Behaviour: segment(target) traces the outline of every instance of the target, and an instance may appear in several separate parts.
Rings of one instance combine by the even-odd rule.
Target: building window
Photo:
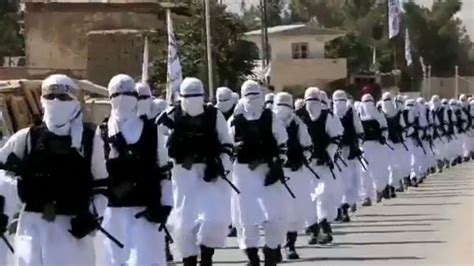
[[[292,46],[292,55],[293,59],[307,59],[308,57],[309,51],[309,47],[308,43],[293,43]]]

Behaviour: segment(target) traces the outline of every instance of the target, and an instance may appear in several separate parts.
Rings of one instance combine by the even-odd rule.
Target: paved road
[[[449,265],[474,265],[474,163],[469,163],[430,177],[419,188],[411,188],[407,193],[402,193],[395,199],[388,200],[379,205],[360,209],[350,224],[334,225],[335,239],[334,244],[327,246],[307,246],[307,236],[300,236],[298,243],[301,260],[289,263],[296,265],[316,265],[320,266],[333,265]],[[216,265],[243,265],[247,259],[238,248],[234,239],[230,239],[228,248],[216,252]]]

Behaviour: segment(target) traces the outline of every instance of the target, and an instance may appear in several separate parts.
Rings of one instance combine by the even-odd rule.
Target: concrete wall
[[[58,69],[40,68],[18,67],[0,67],[0,80],[23,79],[43,79],[48,76],[52,74],[58,74],[56,73],[64,74],[79,79],[86,79],[86,74],[85,70]]]
[[[444,78],[434,77],[431,80],[431,90],[428,81],[425,82],[422,88],[422,95],[427,98],[432,96],[432,95],[436,94],[443,98],[449,98],[456,97],[460,95],[458,94],[463,94],[474,95],[474,77],[459,77],[459,88],[457,96],[455,94],[455,77],[448,78]]]
[[[347,77],[347,59],[308,59],[296,60],[290,59],[288,60],[276,60],[272,61],[271,78],[271,82],[275,87],[275,89],[279,91],[289,87],[300,86],[306,87],[311,86],[319,86],[323,88],[326,88],[329,82]]]
[[[145,33],[143,31],[131,30],[117,30],[113,31],[95,31],[88,34],[87,76],[88,79],[98,84],[106,86],[111,78],[118,73],[125,73],[133,77],[137,78],[141,77],[143,56],[144,38]],[[149,49],[150,54],[148,58],[152,59],[159,49],[150,44]]]
[[[97,30],[132,29],[146,29],[165,28],[164,23],[158,18],[156,12],[159,5],[147,3],[135,4],[107,4],[95,3],[81,4],[51,3],[47,4],[39,3],[26,3],[25,22],[25,52],[27,56],[27,66],[38,68],[77,69],[86,69],[90,63],[92,58],[88,58],[88,32]]]
[[[292,59],[292,43],[308,43],[309,47],[309,54],[308,58],[324,58],[324,47],[325,43],[319,40],[318,41],[316,36],[308,35],[303,35],[301,36],[273,36],[269,37],[269,42],[271,46],[271,56],[272,60],[283,60]],[[248,36],[247,40],[254,42],[258,47],[261,52],[261,41],[260,36]]]

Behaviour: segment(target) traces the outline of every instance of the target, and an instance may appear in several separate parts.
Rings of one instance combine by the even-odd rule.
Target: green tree
[[[256,46],[252,43],[244,40],[243,35],[248,29],[239,17],[235,14],[230,13],[225,10],[225,6],[219,5],[213,5],[211,10],[212,14],[212,49],[214,65],[215,82],[216,86],[228,86],[235,89],[247,76],[251,75],[254,67],[254,60],[258,58],[258,51]],[[192,10],[194,14],[180,23],[175,23],[175,32],[177,36],[179,47],[178,49],[184,77],[189,76],[195,76],[207,83],[207,70],[205,58],[205,41],[203,43],[202,20],[200,15],[202,11],[199,5]],[[155,66],[154,75],[151,79],[157,83],[163,83],[166,79],[166,51],[162,55],[155,59]],[[160,42],[166,42],[166,40],[157,39]]]
[[[425,64],[432,66],[432,74],[436,76],[453,76],[455,65],[459,65],[462,70],[469,62],[469,53],[472,43],[464,28],[461,20],[454,16],[462,9],[462,2],[459,0],[448,0],[433,4],[431,9],[422,7],[413,3],[408,3],[405,5],[406,13],[405,21],[411,35],[411,39],[417,52],[424,60]]]
[[[17,0],[14,1],[10,0],[2,0],[0,4],[0,59],[4,56],[15,56],[23,54],[23,37],[19,34],[20,26],[18,22],[19,18],[18,11],[19,1]]]

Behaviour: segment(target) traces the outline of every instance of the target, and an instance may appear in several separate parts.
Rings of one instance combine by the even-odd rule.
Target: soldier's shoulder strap
[[[93,145],[95,133],[97,128],[94,124],[90,123],[84,123],[83,126],[82,144],[84,156],[87,160],[89,162],[91,161],[93,149]]]

